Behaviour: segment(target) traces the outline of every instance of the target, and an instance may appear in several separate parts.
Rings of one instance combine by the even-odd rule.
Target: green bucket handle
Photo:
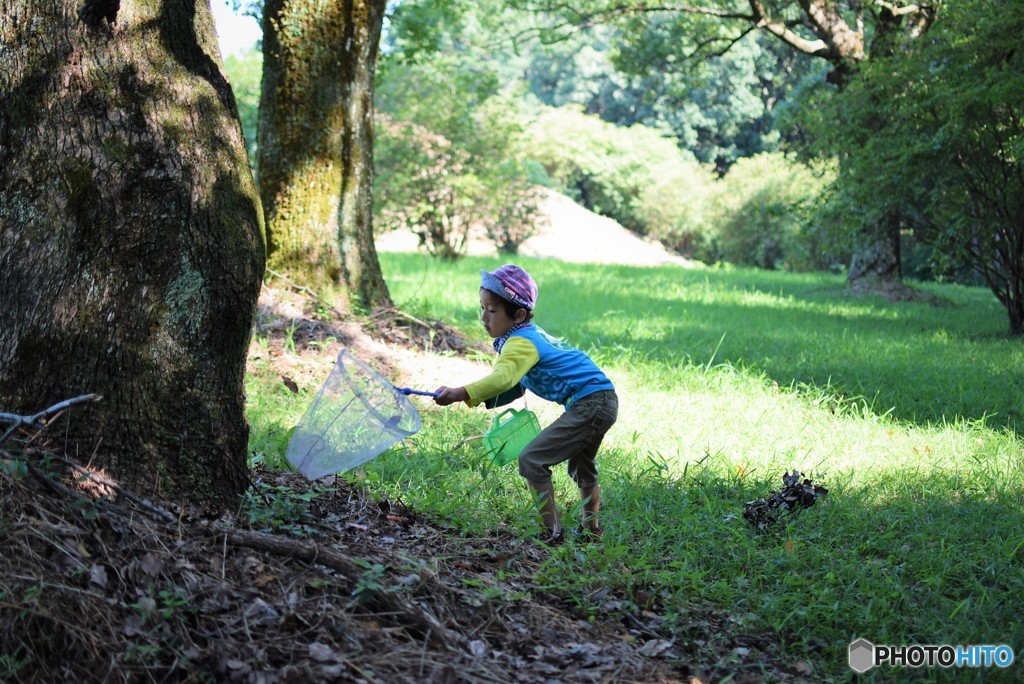
[[[492,420],[492,429],[502,426],[501,418],[507,415],[511,414],[512,418],[504,422],[509,422],[515,419],[515,416],[521,412],[513,408],[509,408],[504,410],[495,416]]]

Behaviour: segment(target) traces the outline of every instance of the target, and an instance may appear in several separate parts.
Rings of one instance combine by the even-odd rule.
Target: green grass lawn
[[[848,680],[847,645],[860,636],[878,644],[1006,644],[1023,651],[1024,534],[1021,427],[1024,423],[1024,340],[1009,339],[1005,313],[988,291],[937,284],[921,285],[943,303],[896,303],[847,291],[840,277],[726,269],[636,268],[519,259],[540,287],[536,322],[591,354],[616,382],[622,403],[619,421],[609,434],[599,461],[604,493],[604,542],[584,552],[572,545],[559,547],[535,582],[588,615],[607,615],[654,606],[671,621],[696,656],[716,638],[723,643],[774,642],[785,658],[811,665],[814,680]],[[535,520],[515,469],[496,470],[474,449],[452,447],[487,423],[483,410],[424,408],[421,433],[366,465],[367,483],[474,535],[508,523],[528,535]],[[498,266],[498,259],[466,258],[452,265],[416,255],[386,253],[380,259],[396,305],[414,314],[442,319],[482,339],[484,334],[477,320],[479,269]],[[744,503],[780,489],[782,474],[795,468],[831,490],[825,499],[772,532],[758,533],[742,517]],[[879,670],[865,680],[890,681],[895,678],[1018,680],[1019,664],[1007,671]],[[729,628],[694,636],[694,615],[724,615]],[[264,396],[254,403],[255,424],[268,424],[265,411],[282,409]],[[556,477],[561,502],[579,502],[563,470]],[[251,379],[250,396],[272,391]],[[253,441],[272,441],[266,430],[255,429]]]

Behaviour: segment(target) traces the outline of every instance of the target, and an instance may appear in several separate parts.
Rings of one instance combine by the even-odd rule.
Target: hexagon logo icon
[[[863,638],[856,640],[849,645],[848,659],[849,667],[859,673],[863,673],[872,668],[874,664],[874,645],[870,642]]]

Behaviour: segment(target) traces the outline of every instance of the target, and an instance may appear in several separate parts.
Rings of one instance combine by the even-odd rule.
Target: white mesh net
[[[301,473],[311,479],[348,470],[369,460],[421,428],[421,419],[415,406],[387,380],[362,361],[342,349],[329,376],[292,435],[286,453],[288,461]]]

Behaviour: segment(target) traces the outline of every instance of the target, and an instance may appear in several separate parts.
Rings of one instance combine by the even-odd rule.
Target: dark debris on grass
[[[804,478],[803,473],[795,470],[791,473],[787,471],[783,477],[783,488],[766,496],[749,501],[745,504],[743,513],[744,519],[759,531],[764,532],[774,527],[786,518],[791,517],[812,506],[820,498],[828,495],[828,489],[813,482],[811,478]]]

